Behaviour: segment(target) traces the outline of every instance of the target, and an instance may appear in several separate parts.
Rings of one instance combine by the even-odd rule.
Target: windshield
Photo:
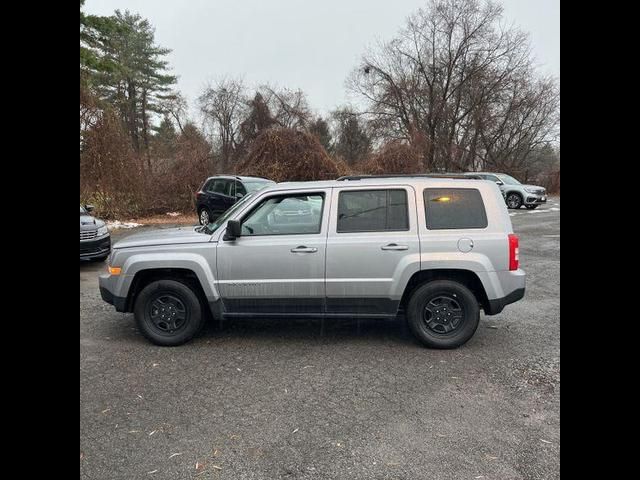
[[[519,181],[512,177],[508,175],[504,174],[497,174],[497,177],[505,183],[505,184],[510,185],[518,185],[522,184]]]
[[[243,184],[245,187],[247,191],[247,193],[251,193],[256,191],[268,185],[274,184],[276,182],[264,181],[244,181]]]
[[[197,230],[198,231],[210,235],[214,233],[222,225],[238,210],[247,202],[247,200],[253,196],[254,192],[249,193],[243,197],[224,213],[217,218],[215,222],[211,222],[207,225]]]

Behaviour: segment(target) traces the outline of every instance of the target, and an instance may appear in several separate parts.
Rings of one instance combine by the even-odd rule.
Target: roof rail
[[[354,181],[366,179],[389,178],[409,178],[413,177],[424,178],[437,178],[460,179],[483,179],[479,175],[467,174],[455,174],[457,173],[445,174],[432,173],[428,174],[402,174],[368,175],[348,175],[337,178],[337,181]]]

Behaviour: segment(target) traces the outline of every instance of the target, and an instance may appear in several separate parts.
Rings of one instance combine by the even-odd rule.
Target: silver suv
[[[546,203],[547,199],[547,193],[545,188],[540,186],[522,184],[516,179],[506,174],[501,173],[479,172],[470,172],[465,175],[478,177],[495,182],[499,186],[501,190],[508,208],[514,209],[518,209],[522,206],[531,210],[535,209],[540,205]]]
[[[108,271],[99,278],[101,297],[121,312],[133,312],[140,331],[152,342],[161,345],[179,345],[191,339],[201,328],[209,311],[215,319],[246,317],[329,317],[334,318],[357,317],[394,318],[403,312],[413,333],[426,346],[437,348],[456,348],[470,339],[478,326],[480,309],[493,316],[525,295],[525,272],[519,268],[518,243],[498,185],[490,181],[412,176],[387,178],[348,177],[343,180],[275,184],[246,195],[213,223],[203,226],[159,230],[132,235],[115,244],[108,261]]]

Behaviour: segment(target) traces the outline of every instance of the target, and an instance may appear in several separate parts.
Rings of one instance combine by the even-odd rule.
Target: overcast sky
[[[344,85],[347,75],[358,63],[363,52],[378,41],[392,38],[402,26],[407,16],[425,4],[425,0],[332,0],[314,1],[292,0],[86,0],[84,11],[91,14],[110,15],[117,9],[138,13],[149,20],[156,29],[156,43],[173,50],[169,57],[174,73],[179,76],[178,87],[191,104],[208,82],[224,76],[241,77],[250,88],[265,83],[302,90],[307,94],[311,106],[317,113],[325,113],[350,100]],[[505,20],[530,33],[533,51],[541,72],[560,77],[560,0],[504,0]]]

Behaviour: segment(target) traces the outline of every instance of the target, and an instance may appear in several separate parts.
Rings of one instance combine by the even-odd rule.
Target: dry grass
[[[198,223],[197,215],[194,213],[180,213],[176,216],[164,215],[157,215],[128,219],[121,219],[120,222],[128,222],[139,223],[143,225],[160,225],[169,224],[190,225],[194,225]]]

